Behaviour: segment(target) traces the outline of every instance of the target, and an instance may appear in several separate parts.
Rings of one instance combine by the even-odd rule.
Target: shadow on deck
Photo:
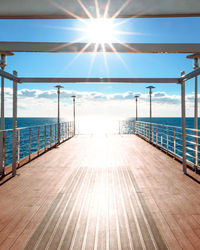
[[[181,164],[136,136],[132,135],[122,136],[112,136],[101,135],[97,136],[77,136],[61,145],[54,150],[50,151],[18,170],[19,175],[3,185],[0,190],[1,201],[0,206],[0,249],[51,249],[182,249],[199,249],[200,243],[200,189],[198,184],[183,174]]]

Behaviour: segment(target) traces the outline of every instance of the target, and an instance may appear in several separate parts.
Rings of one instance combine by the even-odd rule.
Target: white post
[[[56,85],[58,86],[54,86],[57,88],[58,100],[58,118],[57,116],[58,122],[58,146],[60,143],[60,89],[64,87],[60,85]]]
[[[182,81],[181,84],[181,103],[182,119],[182,157],[183,163],[182,161],[183,167],[183,173],[186,174],[187,174],[186,159],[186,124],[185,117],[186,119],[185,110],[185,81]],[[185,72],[183,72],[182,71],[181,76],[184,76],[185,74]]]
[[[194,108],[194,130],[195,128],[194,134],[195,138],[194,136],[194,171],[197,171],[198,169],[198,130],[197,132],[198,128],[198,78],[199,77],[195,76],[195,91]],[[198,61],[200,57],[200,54],[198,53],[187,56],[186,58],[191,59],[195,60],[194,61],[193,69],[195,70],[199,68],[199,65]]]
[[[17,149],[17,82],[13,81],[13,128],[12,151],[12,176],[14,177],[16,174],[16,169],[17,161],[16,157]],[[13,75],[16,76],[17,76],[17,72],[15,71],[13,71]]]
[[[136,95],[135,97],[136,103],[136,134],[138,134],[138,123],[137,125],[138,117],[138,104],[137,106],[138,102],[137,104],[138,100],[138,97],[140,96]]]
[[[75,137],[76,131],[76,124],[75,121],[76,123],[75,112],[75,100],[76,96],[74,95],[70,97],[74,98],[73,99],[73,134]]]
[[[4,77],[1,77],[1,125],[0,129],[3,130],[5,129],[4,112]],[[3,132],[1,132],[0,135],[0,175],[4,175],[3,157]],[[5,54],[1,54],[1,60],[0,65],[2,70],[4,70],[4,69],[6,65],[5,61],[6,57]]]
[[[194,142],[195,142],[194,149],[194,170],[196,171],[198,167],[198,130],[197,132],[198,128],[198,78],[196,75],[195,80],[195,100],[194,117],[194,124],[195,134],[194,132],[195,137]],[[192,68],[197,69],[199,67],[198,62],[198,58],[195,58],[194,61],[194,67]]]
[[[147,86],[149,87],[145,87],[149,89],[150,103],[150,116],[149,131],[149,140],[151,143],[152,139],[152,130],[151,132],[152,128],[152,89],[156,87],[153,86]]]

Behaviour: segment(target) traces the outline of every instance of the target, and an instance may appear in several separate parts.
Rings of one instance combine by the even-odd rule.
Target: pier
[[[29,39],[11,41],[11,39],[0,41],[1,113],[0,144],[0,250],[58,250],[89,249],[115,250],[154,249],[159,250],[170,249],[175,250],[182,249],[186,250],[199,249],[200,243],[200,143],[200,131],[198,127],[198,78],[200,71],[198,61],[200,57],[200,44],[196,35],[186,43],[182,43],[182,36],[179,43],[151,43],[152,39],[157,42],[158,35],[154,34],[150,40],[151,30],[147,30],[149,39],[139,42],[121,42],[121,38],[115,39],[115,43],[87,41],[81,38],[74,41],[65,41],[67,34],[63,35],[63,41],[58,42],[56,35],[52,41],[47,41],[40,30],[36,28],[35,34],[41,34],[38,40],[34,35],[34,42]],[[87,134],[79,135],[75,110],[76,96],[73,92],[73,121],[60,122],[60,89],[66,84],[89,84],[166,84],[170,86],[179,85],[181,126],[152,123],[151,97],[154,86],[148,86],[150,99],[150,118],[148,123],[138,119],[137,107],[140,97],[135,91],[136,109],[136,119],[129,121],[118,121],[116,133]],[[0,2],[0,19],[25,19],[78,19],[79,21],[109,18],[113,19],[120,18],[126,23],[125,19],[142,18],[200,17],[200,5],[198,1],[187,1],[175,0],[168,3],[159,0],[111,1],[56,1],[37,0],[33,1],[19,0],[20,1],[9,0]],[[168,62],[164,67],[164,78],[158,73],[158,69],[151,63],[156,75],[148,77],[145,73],[139,78],[135,69],[129,74],[104,75],[91,77],[84,72],[84,76],[74,73],[76,77],[69,77],[71,72],[65,75],[45,76],[45,62],[42,67],[41,75],[34,74],[29,76],[29,71],[23,71],[21,66],[12,64],[12,73],[6,60],[8,56],[15,56],[15,53],[49,53],[75,53],[72,62],[63,62],[65,66],[73,62],[81,53],[94,53],[93,62],[97,53],[105,53],[121,54],[180,54],[194,60],[193,70],[185,72],[184,64],[176,76],[167,74]],[[58,115],[57,123],[30,127],[18,127],[18,85],[23,84],[46,84],[57,83]],[[186,90],[188,82],[191,78],[195,81],[194,96],[194,127],[186,128]],[[4,80],[12,83],[12,129],[5,129],[4,113],[5,109],[4,92]],[[188,38],[188,24],[182,34]],[[142,65],[142,70],[151,65],[145,61]],[[6,31],[10,35],[18,33],[14,29]],[[57,62],[55,58],[51,61],[52,69]],[[31,61],[33,69],[37,72],[34,62]],[[70,26],[63,30],[72,30]],[[154,31],[159,30],[157,25]]]
[[[182,174],[182,168],[180,163],[147,142],[135,135],[110,135],[98,136],[80,135],[72,138],[55,149],[48,152],[19,169],[16,177],[1,186],[0,193],[1,200],[0,207],[0,219],[1,223],[0,238],[0,249],[57,249],[188,249],[198,249],[200,242],[200,222],[199,184],[186,176]]]

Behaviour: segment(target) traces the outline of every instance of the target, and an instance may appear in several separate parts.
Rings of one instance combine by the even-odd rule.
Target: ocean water
[[[130,134],[134,133],[133,121],[135,121],[135,118],[129,118],[123,121],[112,120],[112,119],[97,118],[93,119],[92,117],[77,122],[76,131],[77,134],[120,134]],[[40,149],[44,148],[45,143],[44,140],[44,134],[45,132],[44,125],[46,125],[46,145],[50,145],[50,126],[51,124],[52,142],[53,144],[57,139],[57,124],[56,126],[57,118],[18,118],[17,123],[17,127],[20,128],[31,127],[31,153],[37,152],[38,146],[38,126],[40,126],[39,133],[39,147]],[[29,155],[29,129],[20,129],[20,160]],[[181,118],[161,117],[163,118],[152,118],[152,123],[181,127]],[[11,164],[12,160],[12,131],[8,131],[10,132],[6,132],[6,139],[5,166]],[[186,118],[186,128],[194,128],[194,118]],[[12,129],[12,118],[5,118],[5,129]],[[180,138],[177,142],[177,152],[180,156],[182,152],[181,146],[182,142]],[[145,122],[149,122],[149,118],[140,118],[137,120]],[[193,152],[189,152],[187,157],[191,162],[193,158],[189,155],[193,155]],[[67,128],[63,126],[61,129],[61,137],[65,130],[65,133]],[[169,149],[173,152],[173,143],[169,143]],[[169,136],[173,137],[173,131],[169,132]],[[166,139],[163,135],[163,145],[166,141]],[[61,122],[65,122],[67,120],[61,119]],[[200,127],[200,118],[199,120],[199,129]],[[191,145],[189,144],[186,146],[191,147]],[[72,126],[70,129],[72,130]]]

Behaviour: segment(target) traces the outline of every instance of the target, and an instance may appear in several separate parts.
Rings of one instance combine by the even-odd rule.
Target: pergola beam
[[[38,52],[73,53],[91,53],[95,52],[100,53],[142,53],[200,53],[200,43],[191,43],[193,44],[187,43],[118,43],[106,44],[97,46],[96,43],[89,44],[87,43],[62,43],[40,42],[0,42],[0,52]]]
[[[186,81],[195,77],[199,75],[200,75],[200,68],[197,69],[181,77],[179,81],[182,82],[182,81]]]
[[[26,78],[22,77],[18,80],[22,83],[175,83],[179,82],[179,78],[33,78]]]
[[[9,80],[17,82],[20,82],[20,79],[17,77],[5,71],[0,69],[0,76],[1,76]]]

